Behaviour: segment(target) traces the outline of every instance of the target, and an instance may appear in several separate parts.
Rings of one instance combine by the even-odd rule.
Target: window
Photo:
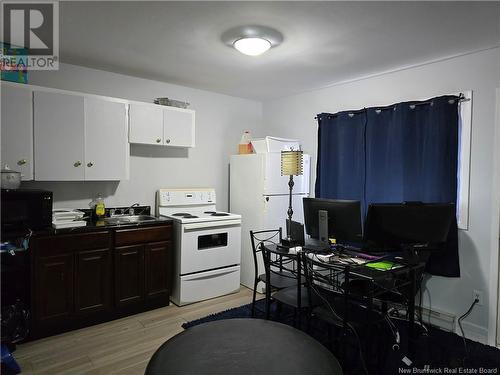
[[[458,228],[464,230],[468,230],[468,223],[470,170],[471,135],[472,125],[472,100],[473,94],[471,90],[462,92],[466,99],[460,103],[459,110],[459,142],[458,167],[457,202],[457,220]]]

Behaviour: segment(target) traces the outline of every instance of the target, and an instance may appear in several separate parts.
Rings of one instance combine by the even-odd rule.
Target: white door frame
[[[489,305],[488,320],[488,344],[494,346],[497,344],[497,329],[499,305],[499,300],[498,296],[499,288],[498,286],[499,282],[498,274],[499,266],[499,239],[500,235],[499,231],[500,225],[500,88],[496,88],[496,115],[494,137],[494,158],[493,175],[492,198],[491,242],[490,269]]]

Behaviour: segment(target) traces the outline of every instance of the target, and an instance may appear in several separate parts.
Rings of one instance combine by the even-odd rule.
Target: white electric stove
[[[156,203],[157,207],[157,215],[173,219],[174,249],[174,275],[171,299],[175,304],[179,306],[212,298],[239,291],[240,281],[241,234],[241,216],[216,210],[216,195],[214,189],[160,189],[157,193]]]

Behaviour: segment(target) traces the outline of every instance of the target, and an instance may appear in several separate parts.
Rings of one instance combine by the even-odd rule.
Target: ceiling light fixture
[[[271,43],[267,40],[263,38],[258,38],[252,37],[250,38],[246,37],[236,40],[233,45],[235,49],[244,54],[251,56],[256,56],[260,55],[265,52],[271,48]]]
[[[262,54],[272,48],[277,46],[282,43],[283,37],[281,33],[274,29],[264,26],[240,26],[228,30],[222,34],[221,40],[227,45],[235,49],[244,54],[251,56],[257,56]]]

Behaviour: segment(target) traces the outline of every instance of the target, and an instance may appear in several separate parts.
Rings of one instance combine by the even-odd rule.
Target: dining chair
[[[253,293],[252,300],[252,317],[255,317],[255,303],[258,283],[262,282],[274,290],[279,290],[296,285],[296,277],[291,272],[284,270],[283,264],[277,264],[269,274],[269,280],[266,272],[259,274],[259,253],[262,257],[265,269],[266,269],[263,251],[265,245],[280,244],[282,239],[282,227],[277,229],[254,231],[250,230],[250,235],[253,254],[254,268],[255,272]]]
[[[288,284],[289,280],[293,280],[290,286],[278,289],[271,295],[271,288],[266,288],[266,319],[270,318],[270,306],[271,302],[277,302],[277,312],[279,317],[283,304],[292,308],[294,312],[294,325],[300,328],[301,318],[301,314],[303,310],[308,308],[309,302],[305,286],[305,278],[302,271],[301,252],[292,252],[284,246],[275,247],[277,246],[262,245],[262,253],[264,261],[264,268],[266,273],[272,281],[272,276],[278,272],[285,275]]]

